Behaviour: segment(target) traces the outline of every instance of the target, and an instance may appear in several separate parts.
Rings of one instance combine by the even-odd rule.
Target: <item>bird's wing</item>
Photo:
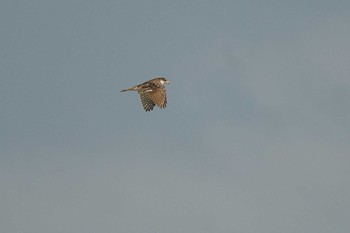
[[[153,90],[146,93],[150,96],[150,97],[154,104],[161,108],[166,108],[167,101],[166,92],[165,88],[158,88],[154,89],[151,89]]]
[[[155,105],[154,100],[153,102],[151,95],[150,97],[150,92],[152,91],[138,91],[138,92],[140,96],[141,102],[145,111],[149,111],[153,110],[153,109]]]

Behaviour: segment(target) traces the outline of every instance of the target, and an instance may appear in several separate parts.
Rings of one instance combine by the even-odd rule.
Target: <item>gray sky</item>
[[[11,233],[87,233],[91,232],[194,233],[269,233],[273,232],[338,233],[350,232],[350,145],[350,45],[350,1],[344,1],[146,1],[12,1],[2,0],[0,7],[0,231]],[[157,76],[165,76],[172,82],[168,87],[168,108],[145,113],[136,93],[119,93],[121,89],[137,84]]]

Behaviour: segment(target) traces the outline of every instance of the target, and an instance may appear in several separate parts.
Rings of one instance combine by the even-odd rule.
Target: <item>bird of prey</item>
[[[130,91],[137,91],[140,96],[141,102],[145,111],[149,111],[153,110],[154,106],[158,106],[160,108],[166,108],[167,101],[165,85],[163,84],[169,84],[169,80],[168,80],[163,77],[159,77],[150,80],[138,85],[132,87],[121,91],[121,92]]]

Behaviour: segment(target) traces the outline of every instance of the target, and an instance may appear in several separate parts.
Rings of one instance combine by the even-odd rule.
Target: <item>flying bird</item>
[[[154,106],[157,106],[162,109],[166,108],[167,101],[165,85],[163,84],[170,84],[169,80],[168,80],[163,77],[159,77],[150,80],[138,85],[123,90],[120,92],[131,91],[137,91],[140,96],[141,102],[145,111],[149,111],[153,110]]]

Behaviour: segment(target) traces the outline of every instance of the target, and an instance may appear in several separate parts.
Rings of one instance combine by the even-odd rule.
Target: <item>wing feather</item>
[[[165,88],[158,88],[148,93],[153,102],[159,107],[162,108],[166,108],[167,101],[166,92]]]
[[[149,111],[153,110],[153,109],[155,105],[154,101],[152,99],[149,94],[151,92],[145,91],[139,91],[141,102],[145,111]]]

